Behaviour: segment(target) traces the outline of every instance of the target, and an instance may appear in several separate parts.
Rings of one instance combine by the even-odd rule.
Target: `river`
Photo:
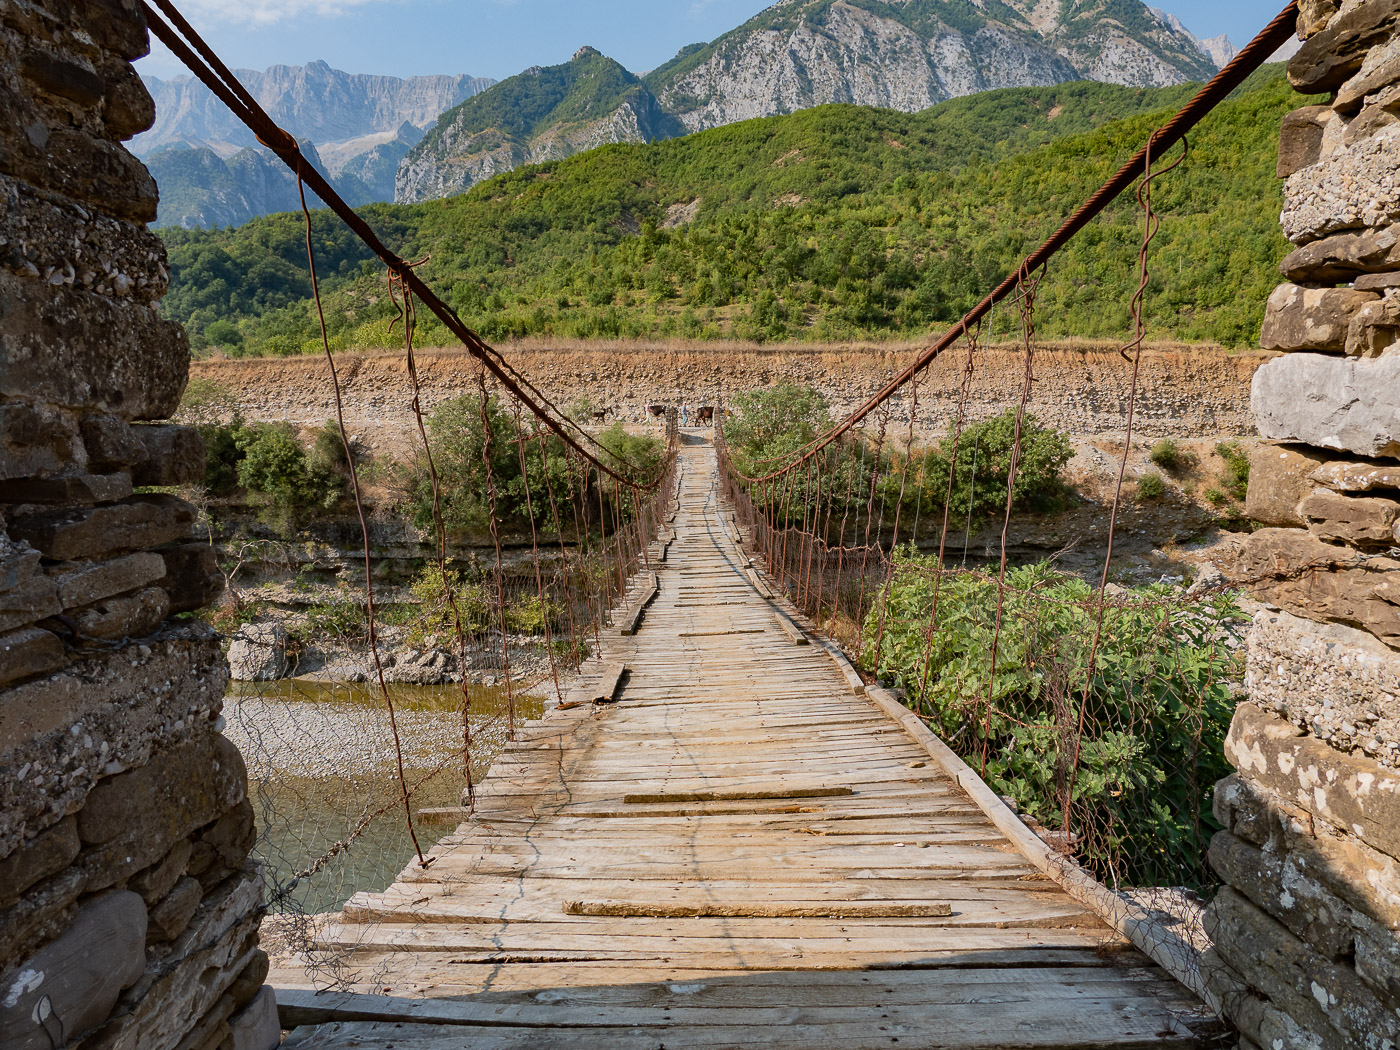
[[[414,855],[399,788],[396,751],[384,700],[375,685],[288,680],[264,683],[232,683],[225,702],[226,734],[237,744],[246,761],[259,836],[253,855],[266,866],[269,900],[274,911],[314,913],[336,910],[356,891],[385,889]],[[461,686],[390,686],[407,783],[411,786],[411,809],[458,806],[463,784]],[[504,689],[469,685],[473,777],[481,778],[506,741],[507,696]],[[455,827],[455,823],[414,822],[424,851]],[[544,707],[540,697],[515,696],[517,721],[540,717]]]

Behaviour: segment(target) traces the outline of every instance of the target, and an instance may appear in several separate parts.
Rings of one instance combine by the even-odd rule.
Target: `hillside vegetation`
[[[1012,89],[950,101],[918,114],[836,105],[732,125],[661,144],[607,146],[562,161],[511,171],[455,198],[411,206],[371,205],[360,211],[401,256],[427,260],[419,271],[484,337],[677,337],[820,340],[910,338],[953,321],[1058,224],[1188,96],[1191,87],[1142,90],[1076,81],[1050,88]],[[1153,247],[1149,315],[1153,337],[1239,345],[1253,342],[1286,245],[1276,227],[1281,195],[1273,170],[1280,116],[1299,103],[1277,67],[1267,67],[1193,134],[1190,160],[1154,186],[1163,228]],[[299,214],[264,217],[232,231],[165,230],[174,284],[163,309],[189,326],[196,349],[217,346],[230,354],[295,353],[318,348]],[[1117,204],[1056,258],[1040,291],[1036,322],[1045,336],[1118,337],[1126,330],[1142,220],[1130,198]],[[395,346],[381,268],[332,215],[316,213],[314,239],[334,345],[342,350]],[[422,342],[447,342],[444,330],[425,323]],[[1005,312],[994,323],[1010,332],[1016,319]]]

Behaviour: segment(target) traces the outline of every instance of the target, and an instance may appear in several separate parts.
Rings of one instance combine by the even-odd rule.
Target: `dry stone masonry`
[[[204,451],[196,431],[159,422],[176,409],[187,379],[189,354],[183,330],[161,318],[154,307],[168,283],[163,246],[145,227],[156,211],[156,184],[121,143],[151,125],[154,105],[130,63],[148,50],[147,32],[136,0],[0,0],[0,1045],[9,1050],[267,1050],[280,1041],[274,1000],[262,986],[268,960],[258,947],[261,879],[248,861],[255,830],[242,757],[218,729],[227,669],[213,632],[183,615],[209,604],[221,583],[211,548],[193,536],[194,507],[157,489],[200,478]]]
[[[1252,457],[1247,512],[1267,526],[1248,538],[1239,566],[1267,606],[1256,618],[1248,641],[1246,683],[1250,700],[1236,710],[1226,754],[1237,772],[1217,786],[1214,811],[1226,829],[1211,842],[1210,860],[1226,884],[1206,914],[1214,943],[1203,968],[1248,1050],[1384,1050],[1400,1045],[1400,382],[1400,0],[1304,0],[1299,21],[1302,48],[1289,64],[1289,78],[1300,93],[1331,96],[1328,104],[1302,107],[1283,122],[1278,171],[1285,180],[1282,226],[1295,248],[1281,266],[1286,280],[1270,298],[1262,334],[1263,348],[1281,352],[1253,377],[1252,411],[1266,443]]]

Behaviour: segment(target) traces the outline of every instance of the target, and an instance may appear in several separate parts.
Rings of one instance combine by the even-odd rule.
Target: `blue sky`
[[[318,57],[347,72],[401,75],[460,73],[504,79],[529,66],[565,62],[579,46],[590,44],[637,73],[656,67],[687,43],[711,40],[763,10],[772,0],[540,0],[176,0],[188,18],[233,67],[261,69],[276,63],[301,64]],[[1194,33],[1205,38],[1225,32],[1240,47],[1283,7],[1283,0],[1157,0],[1156,5],[1178,16]],[[183,72],[172,56],[161,50],[139,64],[142,73],[169,77]]]

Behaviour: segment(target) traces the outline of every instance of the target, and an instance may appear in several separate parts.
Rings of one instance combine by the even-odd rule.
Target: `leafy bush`
[[[522,416],[522,429],[496,398],[488,398],[483,415],[480,396],[468,395],[439,404],[427,422],[438,478],[442,521],[447,530],[471,536],[483,536],[488,532],[494,491],[496,520],[508,529],[528,530],[532,512],[537,531],[553,532],[551,493],[561,518],[561,527],[573,527],[568,502],[580,485],[596,486],[596,473],[584,480],[577,462],[570,459],[561,440],[550,434],[541,442],[532,425],[532,417]],[[615,470],[644,481],[654,476],[665,450],[655,438],[628,433],[619,422],[596,438],[613,457]],[[433,489],[426,460],[419,460],[413,471],[411,502],[415,524],[425,529],[433,524]],[[582,513],[596,524],[598,501],[595,488],[583,501]],[[604,485],[604,506],[612,499],[612,485]],[[630,512],[630,497],[624,496],[622,514]],[[610,508],[604,519],[611,528]]]
[[[1224,469],[1222,473],[1222,482],[1225,490],[1231,498],[1238,502],[1243,502],[1246,498],[1250,469],[1248,456],[1235,441],[1217,443],[1215,450],[1224,463]]]
[[[997,624],[998,587],[995,576],[969,572],[946,573],[939,587],[937,630],[927,633],[934,602],[935,563],[899,550],[889,595],[869,614],[864,626],[867,666],[909,691],[910,702],[973,768],[981,768],[996,791],[1014,797],[1023,812],[1056,829],[1068,800],[1081,857],[1098,872],[1141,884],[1200,884],[1209,878],[1201,858],[1211,828],[1209,789],[1229,771],[1222,744],[1234,708],[1229,677],[1238,670],[1234,652],[1244,615],[1228,596],[1188,602],[1161,585],[1131,591],[1107,604],[1094,667],[1086,686],[1096,613],[1093,588],[1045,563],[1009,570],[994,667],[991,656]]]
[[[263,518],[283,533],[290,531],[310,512],[330,510],[345,496],[345,479],[321,459],[314,447],[309,452],[299,441],[295,428],[288,424],[246,424],[236,418],[228,425],[206,425],[198,428],[205,442],[205,472],[203,484],[213,496],[228,497],[243,491],[251,502],[261,507]]]
[[[463,630],[470,634],[479,633],[490,626],[491,614],[484,588],[479,584],[467,584],[460,570],[449,567],[445,576],[437,564],[429,563],[410,584],[410,593],[418,607],[407,624],[409,642],[416,646],[425,646],[430,636],[440,643],[455,636],[458,616]],[[455,615],[452,603],[455,598]]]
[[[950,430],[938,447],[926,453],[923,460],[924,508],[941,508],[948,494],[949,473],[954,474],[950,504],[953,520],[965,520],[970,513],[975,525],[1003,516],[1005,511],[1016,425],[1016,410],[1010,409],[995,417],[965,426],[957,444],[954,463],[954,432]],[[1029,413],[1022,419],[1021,447],[1012,494],[1012,511],[1046,512],[1061,508],[1070,493],[1062,471],[1074,454],[1068,436],[1041,424]]]
[[[1141,501],[1154,501],[1162,499],[1166,493],[1165,481],[1160,474],[1153,472],[1144,475],[1138,479],[1136,492],[1137,498]]]
[[[1150,461],[1161,469],[1171,473],[1178,473],[1185,470],[1191,466],[1195,457],[1188,451],[1180,447],[1171,438],[1163,438],[1155,443],[1150,450],[1149,457]]]

